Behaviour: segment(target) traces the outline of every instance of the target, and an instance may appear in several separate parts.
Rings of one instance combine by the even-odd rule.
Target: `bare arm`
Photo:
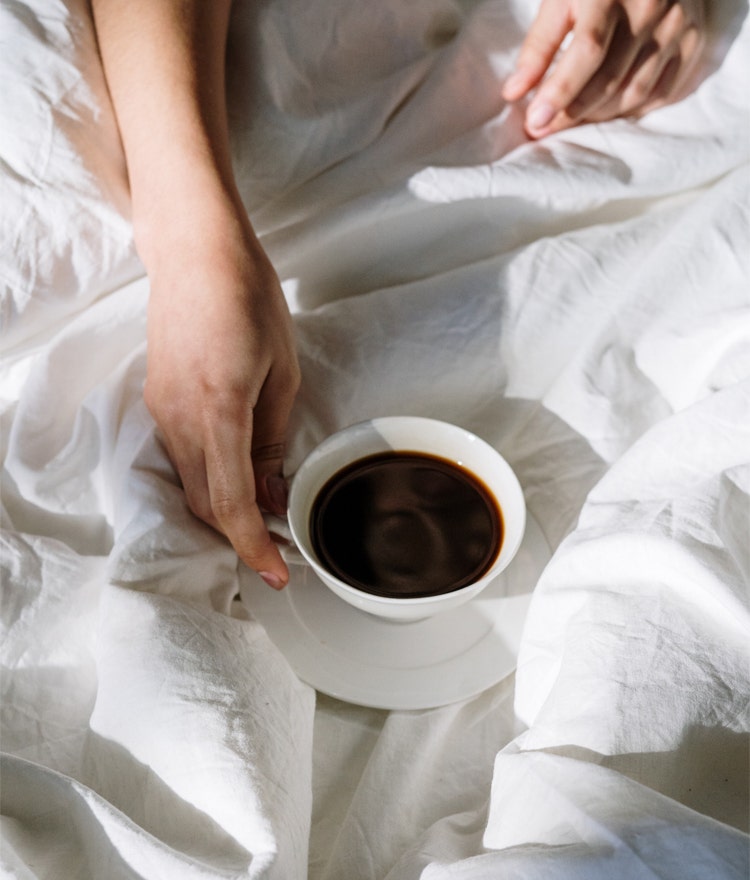
[[[284,586],[289,574],[263,522],[259,507],[283,514],[286,501],[281,473],[286,425],[299,381],[291,321],[277,276],[251,228],[236,188],[231,165],[224,85],[224,59],[230,0],[92,0],[100,49],[127,159],[136,244],[151,281],[148,321],[148,357],[145,399],[163,435],[194,513],[227,535],[241,558],[275,587]]]

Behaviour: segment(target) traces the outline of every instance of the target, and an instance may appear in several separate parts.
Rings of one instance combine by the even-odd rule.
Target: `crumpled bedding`
[[[522,0],[314,0],[235,3],[227,54],[235,166],[248,211],[281,276],[294,316],[304,382],[290,424],[287,473],[329,432],[363,418],[405,413],[455,421],[496,446],[514,466],[552,554],[532,596],[515,671],[475,698],[424,711],[389,711],[344,703],[301,682],[249,606],[235,599],[243,573],[226,541],[192,517],[142,400],[148,283],[132,246],[124,163],[85,0],[7,0],[0,5],[0,274],[2,281],[2,528],[1,875],[19,880],[253,878],[332,880],[508,880],[748,877],[750,466],[749,106],[750,46],[746,4],[733,0],[711,4],[711,51],[693,95],[645,118],[589,125],[531,144],[523,135],[520,109],[503,105],[499,92],[535,8]]]

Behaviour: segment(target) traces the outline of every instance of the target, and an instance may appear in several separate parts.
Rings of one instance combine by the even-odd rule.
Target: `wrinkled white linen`
[[[750,38],[744,5],[712,4],[716,40],[700,86],[687,100],[643,119],[587,126],[533,145],[524,141],[518,109],[505,107],[498,93],[534,9],[523,2],[294,0],[235,4],[227,64],[235,159],[243,195],[293,306],[304,381],[290,428],[287,471],[332,429],[363,418],[401,412],[462,423],[498,447],[512,463],[554,553],[532,598],[516,673],[472,700],[429,711],[392,712],[345,705],[299,682],[249,610],[237,603],[237,558],[222,539],[191,517],[141,398],[148,286],[131,245],[123,161],[84,0],[0,3],[0,277],[2,281],[2,642],[0,875],[15,878],[313,878],[317,880],[478,880],[486,878],[746,878],[748,871],[750,332],[748,201]]]

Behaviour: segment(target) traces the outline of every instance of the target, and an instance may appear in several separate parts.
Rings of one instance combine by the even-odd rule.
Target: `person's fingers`
[[[537,91],[526,112],[525,127],[529,137],[538,138],[586,121],[601,121],[621,116],[634,116],[676,100],[688,89],[705,41],[704,26],[705,9],[699,0],[569,0],[542,0],[540,11],[521,49],[516,71],[505,83],[502,95],[509,101],[517,100],[537,86]],[[558,51],[572,28],[570,44],[556,59]]]
[[[212,515],[215,519],[218,527],[227,537],[242,560],[250,567],[257,571],[270,586],[279,589],[288,582],[288,570],[268,531],[257,503],[254,477],[251,462],[252,414],[248,423],[238,420],[221,420],[214,426],[205,451],[207,477]]]
[[[652,35],[640,49],[626,77],[613,97],[599,105],[586,117],[588,121],[601,121],[617,117],[638,116],[677,98],[679,92],[694,69],[703,47],[704,38],[701,29],[686,18],[683,10],[673,7],[662,21],[658,23]]]
[[[684,92],[696,70],[705,44],[705,36],[701,29],[690,23],[683,33],[673,55],[665,59],[654,73],[648,96],[637,105],[636,112],[640,116],[679,98]]]
[[[638,110],[650,97],[661,71],[666,63],[658,45],[654,39],[650,39],[640,49],[627,75],[621,84],[619,93],[600,105],[595,112],[591,114],[591,120],[596,121],[613,118],[619,115],[623,116],[634,115]]]
[[[567,109],[602,65],[607,56],[621,18],[616,12],[619,6],[612,3],[588,3],[573,28],[573,39],[553,71],[540,87],[530,104],[526,116],[526,128],[531,137],[538,137],[551,131],[553,121],[560,123],[556,117]]]
[[[599,108],[620,102],[622,95],[622,87],[639,58],[648,57],[648,53],[656,51],[657,47],[650,39],[635,38],[631,30],[631,24],[626,18],[618,23],[606,58],[575,98],[565,108],[566,117],[575,122],[593,118]]]
[[[258,504],[261,509],[278,516],[284,516],[287,509],[288,491],[286,481],[283,475],[283,466],[285,447],[283,443],[253,447],[252,458]]]
[[[684,11],[680,5],[675,4],[653,30],[652,41],[656,48],[655,52],[633,71],[624,88],[620,103],[622,115],[633,113],[650,98],[660,83],[672,86],[679,71],[680,61],[680,43],[685,32],[686,23]]]
[[[180,479],[188,506],[194,515],[213,527],[218,529],[218,524],[211,507],[211,502],[207,476],[205,458],[201,449],[196,449],[186,453],[184,445],[179,446],[180,452],[174,451],[171,445],[167,444],[168,454],[176,469]]]
[[[195,444],[191,436],[180,430],[182,422],[178,417],[176,412],[172,412],[167,408],[159,420],[154,413],[157,409],[156,402],[151,395],[151,384],[147,381],[144,391],[144,398],[158,425],[158,438],[163,445],[181,483],[187,504],[193,514],[216,529],[217,523],[212,511],[206,469],[205,457],[202,448]]]
[[[281,558],[258,509],[250,459],[250,427],[235,434],[232,430],[219,431],[208,444],[213,451],[207,456],[201,448],[193,445],[189,438],[172,433],[173,442],[162,432],[162,440],[181,481],[188,506],[197,517],[225,535],[244,562],[259,572],[267,583],[277,589],[283,587],[288,579],[288,569]],[[286,509],[285,484],[282,488],[272,487],[271,491],[279,492],[277,506]],[[277,449],[260,450],[260,457],[283,455],[283,445]]]
[[[502,90],[502,95],[505,100],[511,102],[519,100],[538,84],[548,69],[573,23],[569,15],[560,15],[560,4],[555,0],[542,0],[538,13],[522,44],[513,74],[506,81]]]
[[[259,506],[271,513],[281,516],[285,515],[287,504],[287,489],[283,474],[285,443],[288,422],[300,380],[298,367],[296,363],[288,364],[282,369],[273,366],[267,377],[254,410],[253,422],[252,459]]]

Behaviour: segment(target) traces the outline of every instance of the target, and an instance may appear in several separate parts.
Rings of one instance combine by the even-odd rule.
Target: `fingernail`
[[[279,590],[283,588],[284,584],[282,580],[277,575],[272,572],[265,571],[261,571],[257,573],[264,581],[267,584],[275,590]]]
[[[269,475],[266,479],[266,486],[269,497],[274,509],[272,512],[281,515],[286,514],[288,503],[288,489],[286,481],[281,475]]]
[[[545,101],[530,104],[526,120],[528,128],[534,130],[539,130],[547,126],[555,115],[556,111],[552,105]]]

